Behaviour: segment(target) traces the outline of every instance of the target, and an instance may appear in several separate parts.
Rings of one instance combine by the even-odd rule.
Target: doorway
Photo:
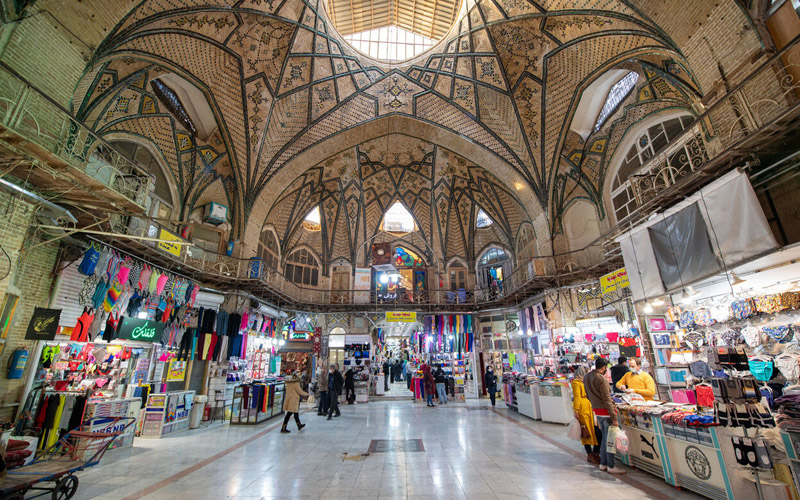
[[[350,268],[343,266],[337,266],[332,268],[331,295],[331,304],[344,304],[349,303],[350,273]]]
[[[510,259],[504,250],[497,248],[489,248],[478,261],[477,270],[478,286],[489,299],[495,299],[500,297],[504,294],[505,281],[510,273]]]

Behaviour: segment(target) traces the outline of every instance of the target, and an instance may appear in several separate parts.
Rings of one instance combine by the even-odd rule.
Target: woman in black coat
[[[352,368],[349,368],[344,376],[344,387],[348,404],[352,404],[355,402],[354,379],[354,372]]]
[[[497,376],[493,372],[492,366],[487,366],[486,371],[484,378],[484,385],[489,393],[490,398],[492,406],[495,407],[496,400],[497,384]]]

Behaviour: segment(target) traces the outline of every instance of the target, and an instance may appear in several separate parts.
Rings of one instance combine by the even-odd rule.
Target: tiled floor
[[[644,473],[633,471],[622,481],[587,464],[578,444],[565,438],[565,427],[538,423],[505,409],[468,412],[463,402],[430,408],[407,401],[386,401],[352,406],[342,405],[342,417],[329,421],[310,412],[301,416],[307,427],[298,433],[294,423],[290,423],[291,434],[280,434],[277,418],[256,426],[222,426],[188,431],[160,440],[137,439],[133,449],[111,451],[101,465],[83,473],[76,500],[103,499],[274,499],[402,498],[409,499],[521,499],[554,500],[593,496],[612,498],[659,498],[690,499],[701,498],[681,492]],[[421,438],[425,452],[400,452],[365,454],[374,439],[404,440]],[[470,407],[489,403],[469,401]]]

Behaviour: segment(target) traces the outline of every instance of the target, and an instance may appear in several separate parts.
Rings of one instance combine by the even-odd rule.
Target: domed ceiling
[[[134,135],[153,145],[170,167],[183,217],[203,202],[218,201],[229,204],[234,235],[253,243],[265,222],[276,226],[282,238],[291,238],[298,221],[276,216],[275,203],[302,192],[324,204],[332,199],[343,213],[329,223],[337,236],[326,243],[330,257],[353,255],[354,242],[374,232],[375,214],[389,198],[405,196],[406,182],[417,186],[412,207],[427,235],[443,231],[439,244],[459,246],[452,253],[470,254],[469,241],[450,241],[453,217],[467,214],[437,208],[444,191],[479,205],[498,221],[504,238],[513,240],[521,222],[546,217],[550,229],[570,199],[585,198],[600,206],[608,128],[585,141],[569,129],[584,88],[610,68],[625,64],[647,77],[633,98],[652,109],[679,105],[689,109],[697,87],[675,41],[643,12],[624,0],[483,0],[470,2],[448,37],[428,52],[401,67],[383,67],[360,57],[330,26],[324,6],[317,0],[243,0],[229,6],[190,0],[145,0],[124,17],[100,46],[73,96],[74,112],[96,130],[109,137]],[[182,83],[207,101],[193,111],[205,125],[192,131],[153,93],[155,80]],[[464,184],[441,180],[440,157],[457,155],[466,166],[455,175]],[[421,140],[391,138],[376,167],[371,140],[396,133]],[[378,188],[369,184],[376,175],[391,180]],[[430,222],[433,210],[442,222],[442,229]],[[364,201],[357,209],[350,208],[353,197]],[[652,82],[658,78],[664,84],[655,91]],[[489,197],[485,185],[500,193]]]

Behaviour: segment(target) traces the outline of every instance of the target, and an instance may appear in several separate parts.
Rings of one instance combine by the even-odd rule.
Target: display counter
[[[355,387],[356,403],[367,403],[369,398],[369,384],[370,384],[369,380],[355,380]]]
[[[195,391],[175,391],[165,393],[149,394],[144,413],[144,419],[141,434],[141,438],[160,438],[168,434],[188,429],[189,425],[189,417],[195,394]]]
[[[679,425],[662,420],[656,409],[652,415],[633,406],[624,405],[618,407],[619,424],[628,436],[629,448],[626,454],[617,454],[617,459],[623,463],[661,478],[668,484],[685,489],[716,500],[745,500],[762,498],[779,499],[792,499],[791,485],[772,477],[771,471],[738,466],[731,442],[732,436],[743,436],[743,430],[714,426],[697,426]],[[795,482],[800,474],[800,461],[796,461],[795,442],[800,443],[800,434],[794,440],[789,434],[781,433],[792,466],[787,483]],[[681,405],[672,404],[661,407],[667,410],[681,408]],[[759,497],[755,475],[764,495]],[[684,409],[693,410],[696,406],[685,406]]]
[[[142,398],[125,398],[109,400],[101,399],[88,400],[84,415],[84,425],[82,430],[90,432],[98,432],[113,433],[127,426],[125,432],[112,442],[109,449],[121,448],[132,446],[136,424],[128,425],[131,421],[126,418],[138,419],[141,410]],[[124,417],[126,420],[117,420]]]
[[[238,386],[234,389],[233,402],[230,421],[232,425],[256,424],[283,413],[282,409],[285,390],[285,382],[275,382],[266,383],[258,382]]]
[[[541,420],[541,409],[539,399],[538,389],[539,383],[530,381],[525,383],[517,383],[515,391],[519,413],[537,420]]]
[[[572,397],[570,388],[567,382],[543,382],[538,385],[538,398],[542,421],[547,422],[567,424],[571,422],[574,418],[574,414],[572,406]]]

